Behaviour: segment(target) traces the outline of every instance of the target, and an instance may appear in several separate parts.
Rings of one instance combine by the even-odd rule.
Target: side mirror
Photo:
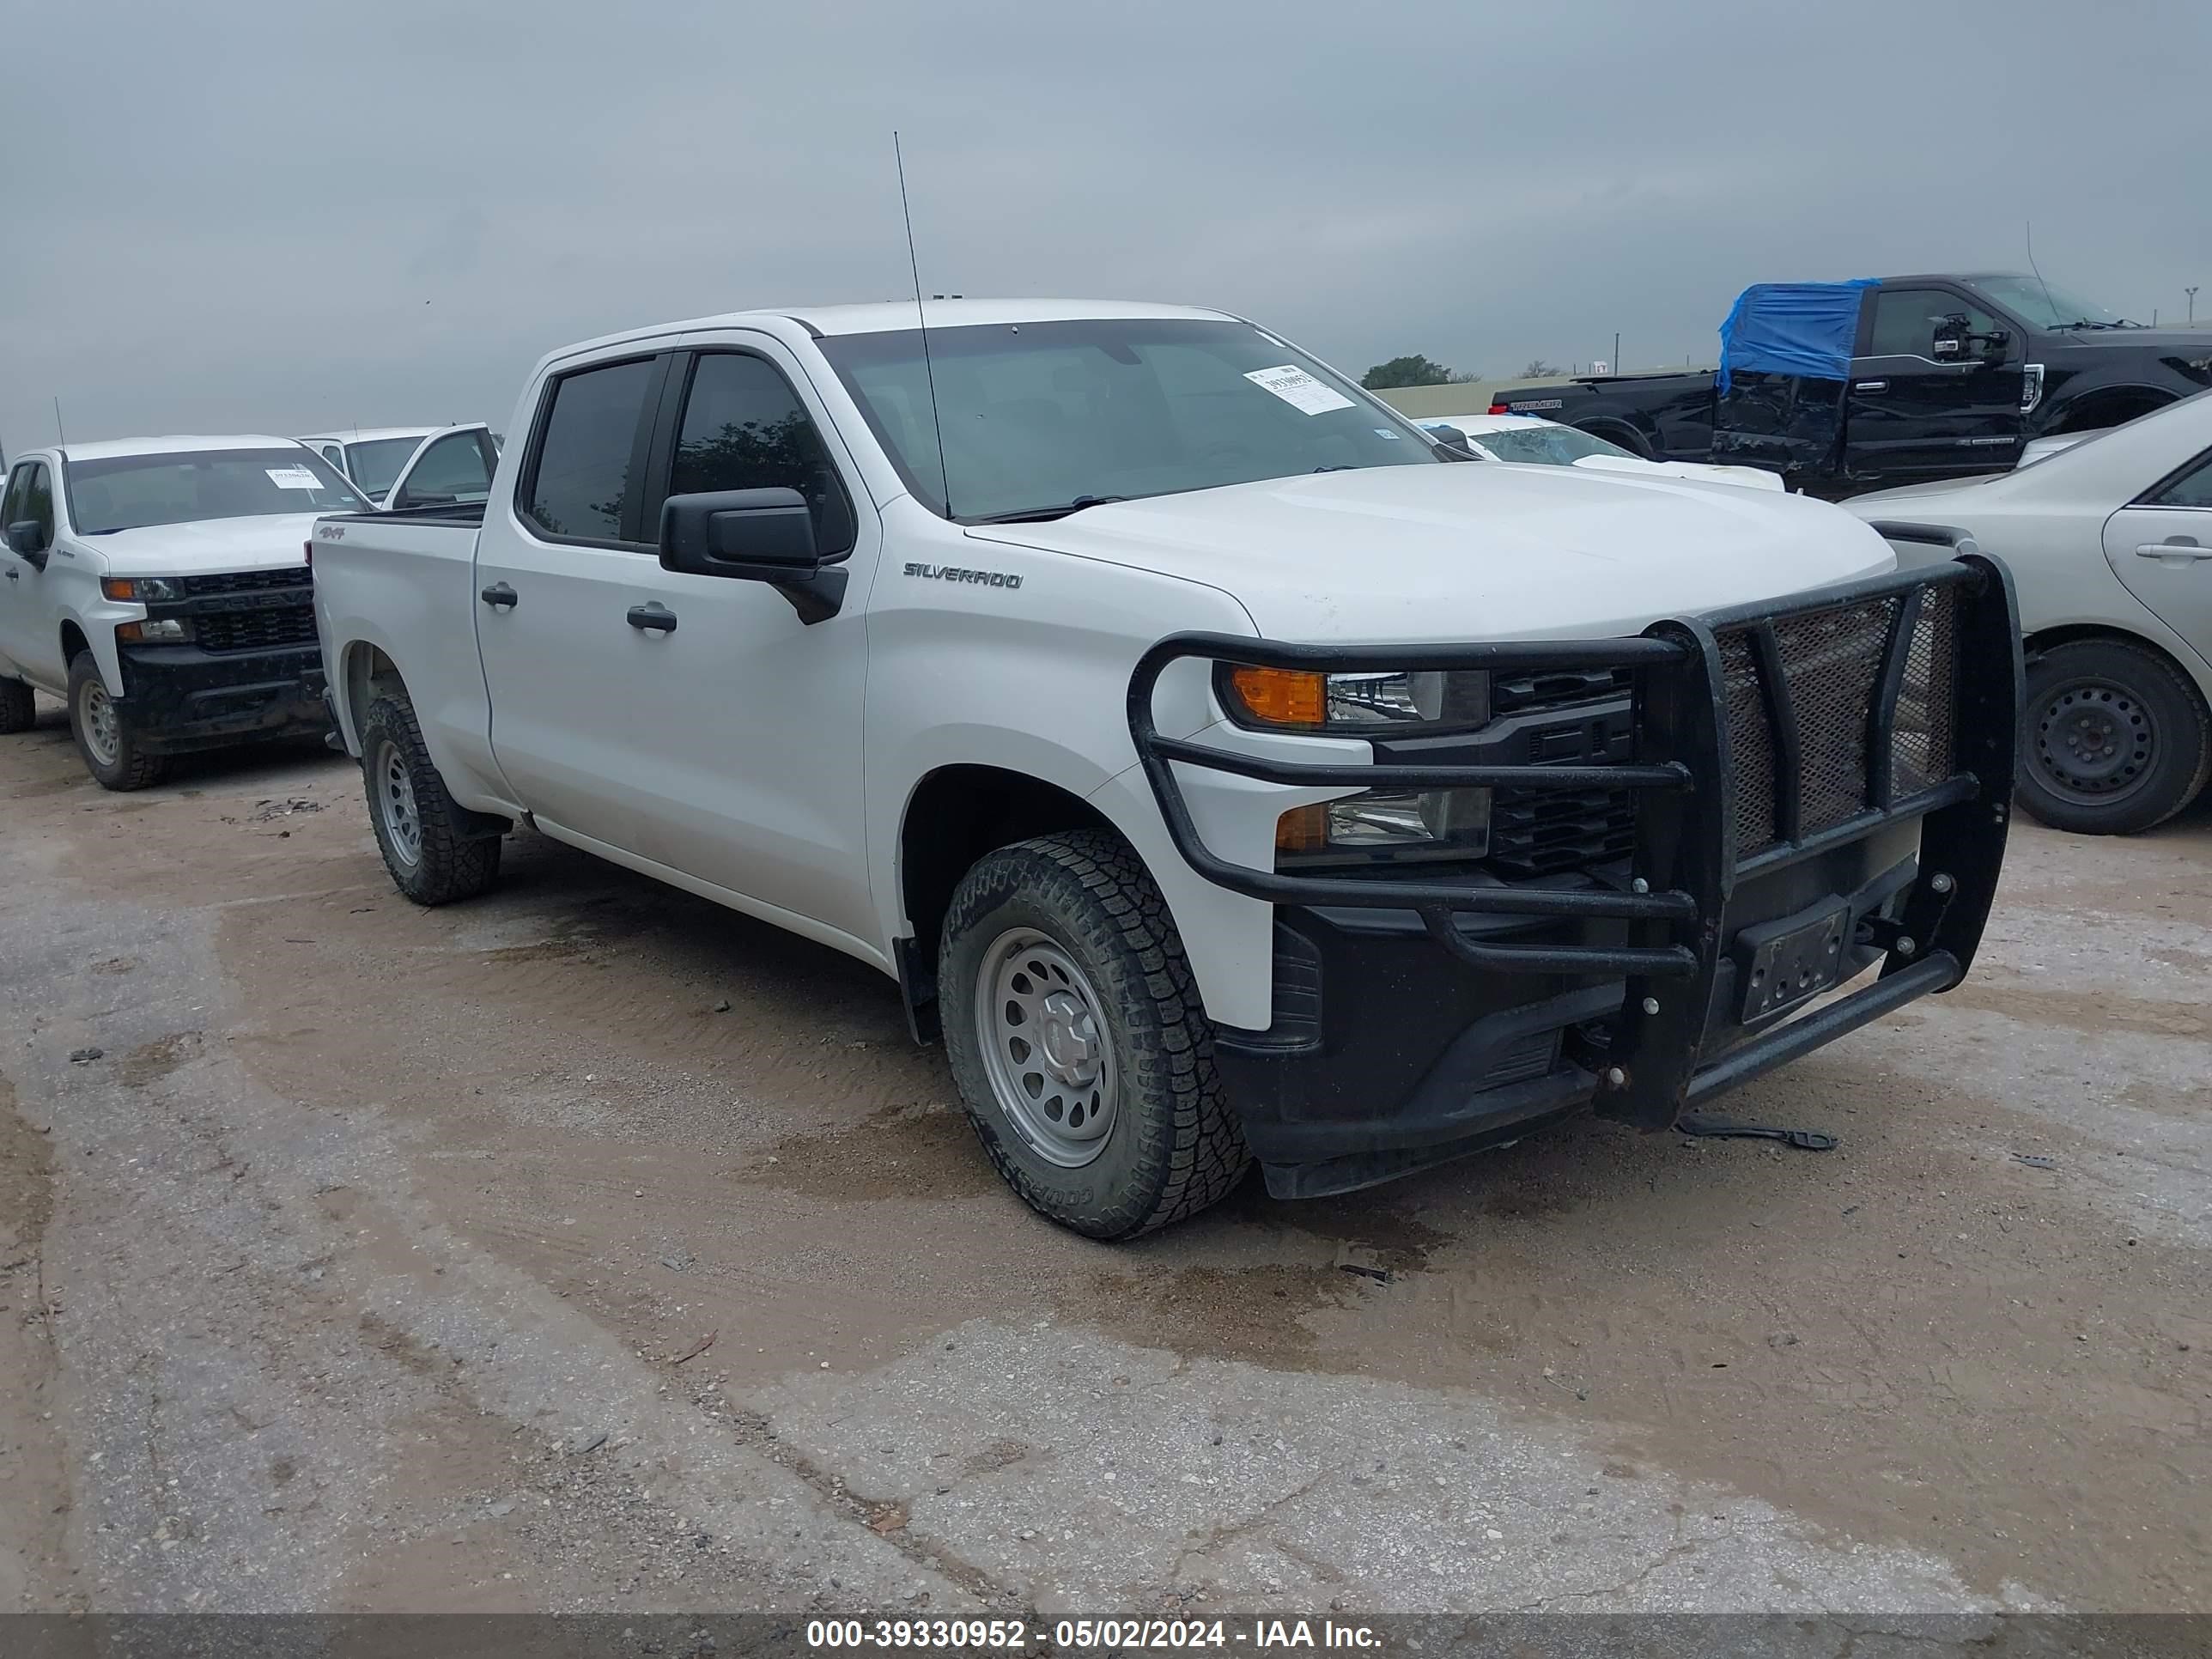
[[[1437,447],[1459,459],[1477,459],[1467,434],[1459,428],[1445,423],[1425,424],[1424,428],[1435,441]]]
[[[37,520],[25,520],[9,524],[5,530],[5,538],[9,550],[38,568],[43,569],[46,564],[48,541],[45,526]]]
[[[690,574],[763,581],[779,587],[806,624],[823,620],[838,613],[847,582],[842,566],[823,564],[817,542],[812,513],[804,495],[793,489],[777,487],[673,495],[664,501],[659,524],[659,562],[665,569]]]

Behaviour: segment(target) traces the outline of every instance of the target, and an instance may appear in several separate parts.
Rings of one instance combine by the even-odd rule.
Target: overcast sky
[[[1710,358],[1729,301],[1747,282],[2021,265],[2027,221],[2043,272],[2136,319],[2180,317],[2185,285],[2212,277],[2212,7],[2197,0],[1964,0],[1738,3],[1645,0],[1431,3],[823,0],[809,4],[202,0],[154,4],[1,0],[0,440],[11,450],[53,439],[55,395],[75,438],[509,417],[529,364],[550,347],[617,328],[757,305],[891,298],[908,289],[890,133],[903,131],[924,283],[933,293],[1107,295],[1220,305],[1258,318],[1356,375],[1380,358],[1420,350],[1456,368],[1513,374],[1533,355],[1587,362],[1620,334],[1627,366]]]

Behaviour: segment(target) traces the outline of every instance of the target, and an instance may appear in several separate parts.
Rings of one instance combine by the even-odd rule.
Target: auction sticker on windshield
[[[1243,377],[1310,416],[1354,407],[1353,403],[1295,366],[1285,365],[1248,372]]]
[[[325,487],[313,471],[304,466],[264,469],[269,477],[277,488],[291,489],[319,489]]]

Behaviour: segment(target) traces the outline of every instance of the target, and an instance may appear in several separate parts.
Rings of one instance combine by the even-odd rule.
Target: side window
[[[525,514],[548,535],[594,540],[618,540],[634,482],[629,476],[641,417],[657,379],[658,364],[649,358],[579,371],[557,380],[538,440]]]
[[[826,556],[848,552],[855,543],[855,521],[849,497],[811,415],[779,370],[763,359],[738,353],[708,353],[698,356],[685,403],[672,467],[670,495],[781,487],[792,488],[805,496],[811,508],[818,549]]]
[[[7,481],[4,496],[0,496],[0,528],[21,521],[24,515],[20,510],[33,464],[26,462],[16,465]]]
[[[343,477],[345,471],[343,450],[338,444],[325,444],[320,447],[320,453],[325,460]]]
[[[488,498],[491,473],[475,432],[459,432],[436,441],[425,452],[408,474],[394,507],[479,502]]]
[[[42,463],[32,463],[28,470],[29,475],[25,483],[19,516],[40,524],[46,543],[51,544],[55,532],[56,524],[49,469]]]
[[[2208,452],[2181,476],[2161,489],[2144,504],[2152,506],[2192,507],[2212,509],[2212,452]]]
[[[1917,356],[1936,362],[1963,361],[1971,347],[1945,325],[1947,319],[1965,316],[1966,333],[1988,336],[2000,326],[1991,314],[1956,295],[1944,290],[1885,289],[1877,294],[1869,353],[1872,356]],[[1944,334],[1944,348],[1939,348],[1938,332]]]

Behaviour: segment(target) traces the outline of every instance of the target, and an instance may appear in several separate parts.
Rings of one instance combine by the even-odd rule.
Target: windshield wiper
[[[975,517],[963,522],[980,525],[1054,521],[1092,507],[1128,500],[1127,496],[1116,495],[1085,495],[1060,505],[1015,510]]]

